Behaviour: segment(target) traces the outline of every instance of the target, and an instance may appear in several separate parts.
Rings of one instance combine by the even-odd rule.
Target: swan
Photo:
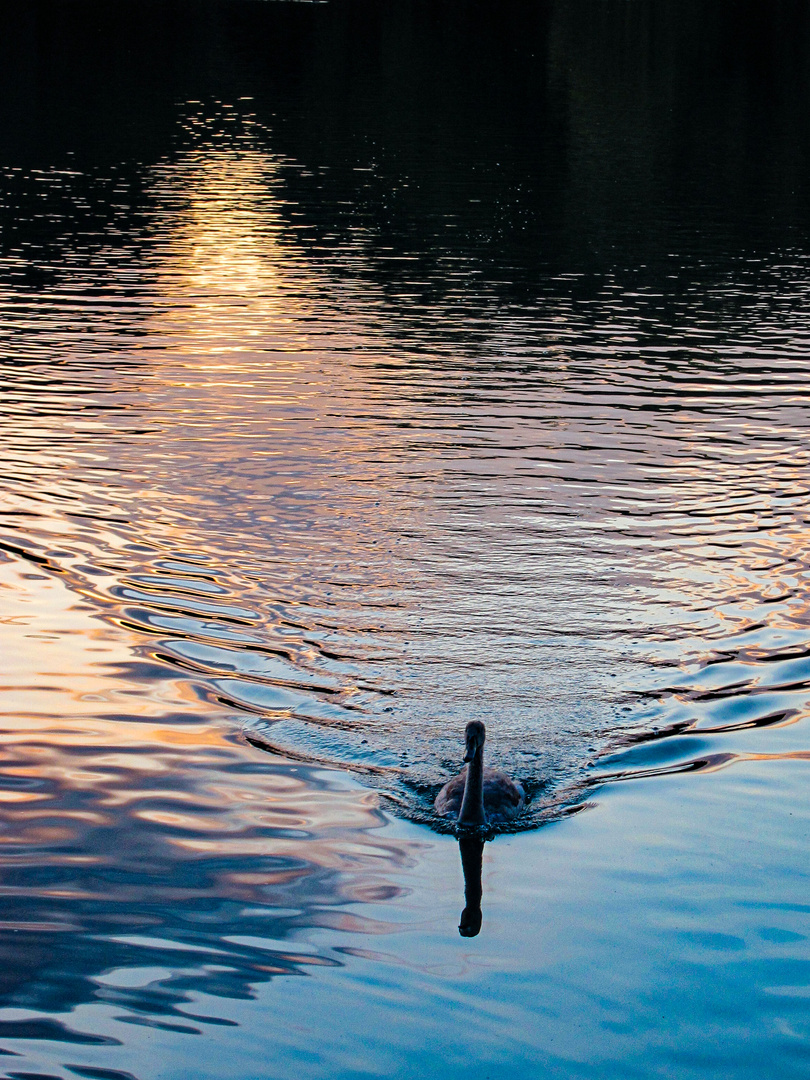
[[[483,767],[483,750],[486,734],[485,724],[480,721],[472,721],[467,724],[465,733],[466,751],[463,759],[467,766],[443,787],[435,799],[434,807],[439,816],[456,818],[458,825],[484,826],[511,820],[518,815],[525,805],[525,793],[521,785],[513,781],[502,772]]]

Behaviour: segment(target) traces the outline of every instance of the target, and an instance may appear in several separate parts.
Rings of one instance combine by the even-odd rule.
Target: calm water
[[[806,1076],[810,1070],[810,812],[806,792],[810,754],[810,442],[810,23],[803,5],[591,2],[480,4],[192,2],[42,3],[5,5],[0,128],[0,703],[0,1051],[7,1078],[149,1080],[426,1076],[601,1078]],[[484,845],[480,935],[458,936],[465,891],[459,845],[432,816],[434,793],[460,766],[463,726],[473,716],[488,723],[488,759],[522,780],[532,801],[514,832]],[[468,910],[479,907],[478,850],[464,851]]]

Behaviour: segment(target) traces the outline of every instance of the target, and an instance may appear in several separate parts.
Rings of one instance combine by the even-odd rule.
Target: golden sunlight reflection
[[[151,191],[158,234],[155,330],[165,337],[164,345],[177,351],[220,357],[224,354],[273,350],[305,350],[308,343],[306,326],[313,313],[317,279],[297,249],[278,207],[283,162],[257,145],[242,144],[237,147],[207,146],[186,152],[157,170]]]

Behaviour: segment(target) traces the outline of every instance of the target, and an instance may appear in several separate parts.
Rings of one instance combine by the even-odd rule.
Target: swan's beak
[[[477,751],[477,746],[474,738],[472,738],[467,740],[466,747],[466,751],[463,758],[463,762],[468,763],[474,759]]]

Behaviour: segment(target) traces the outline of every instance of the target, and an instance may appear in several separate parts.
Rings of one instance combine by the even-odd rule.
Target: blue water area
[[[0,862],[0,1072],[9,1080],[224,1080],[400,1077],[795,1078],[808,1076],[808,828],[810,343],[810,18],[801,3],[591,0],[290,3],[282,0],[40,0],[22,7],[0,0]],[[468,720],[486,722],[485,760],[523,784],[527,807],[502,829],[461,836],[434,811],[436,792],[461,769]]]

